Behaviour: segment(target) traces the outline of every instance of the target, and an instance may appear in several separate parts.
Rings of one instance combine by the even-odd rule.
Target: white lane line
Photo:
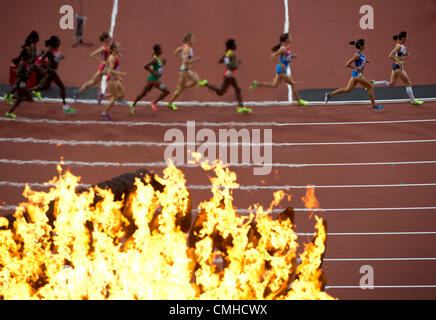
[[[402,236],[409,235],[436,235],[436,231],[428,231],[430,232],[425,231],[419,232],[421,231],[414,231],[410,232],[348,232],[344,233],[332,232],[328,232],[327,235],[332,236],[391,236],[398,235]],[[312,233],[308,233],[296,232],[297,235],[302,236],[312,236],[314,235],[313,231]]]
[[[281,127],[304,126],[323,126],[360,125],[396,124],[417,123],[436,122],[436,119],[414,119],[410,120],[362,121],[330,122],[305,122],[301,123],[283,122],[213,122],[203,121],[195,122],[196,127]],[[187,122],[158,122],[144,121],[140,122],[130,121],[107,121],[85,120],[64,120],[42,119],[37,119],[21,118],[13,119],[4,117],[0,117],[0,121],[22,123],[41,124],[64,125],[101,125],[126,126],[130,127],[139,126],[177,127],[187,127]]]
[[[370,207],[366,208],[325,208],[315,209],[297,208],[293,208],[294,211],[298,213],[300,212],[303,213],[330,213],[349,212],[353,213],[358,212],[370,212],[387,211],[391,211],[397,214],[401,212],[412,211],[416,210],[417,211],[432,211],[436,210],[436,206],[431,206],[427,207],[389,207],[379,208],[375,207],[371,208]],[[237,213],[245,215],[249,214],[256,210],[240,209],[236,209]],[[273,209],[271,213],[281,213],[285,209]],[[194,209],[193,212],[198,213],[198,209]]]
[[[89,162],[83,161],[61,160],[57,161],[49,160],[40,160],[36,159],[30,160],[0,159],[0,164],[27,165],[40,165],[44,166],[55,165],[78,166],[97,167],[167,167],[169,163],[163,162]],[[227,167],[256,167],[260,166],[283,167],[292,168],[315,167],[359,166],[376,166],[399,165],[415,165],[420,164],[425,165],[432,164],[436,164],[436,161],[412,161],[406,162],[382,162],[360,163],[334,163],[318,164],[314,163],[310,164],[275,163],[270,164],[260,163],[227,163]],[[191,164],[175,163],[176,167],[183,168],[192,168],[199,167],[199,164]]]
[[[24,138],[18,137],[0,137],[0,142],[22,143],[45,144],[59,145],[78,146],[94,146],[94,145],[110,147],[119,146],[140,146],[155,147],[178,146],[186,146],[189,144],[185,142],[163,142],[141,141],[114,141],[82,140],[71,140],[49,139],[39,139],[31,137]],[[436,142],[436,139],[426,139],[424,140],[414,140],[370,141],[355,141],[333,142],[295,142],[275,143],[271,142],[261,143],[229,142],[196,142],[195,145],[228,146],[261,146],[283,147],[302,146],[324,146],[347,145],[395,144],[422,143],[432,143]]]
[[[404,288],[408,289],[415,288],[436,288],[436,285],[375,285],[370,288],[379,289],[399,289]],[[332,289],[360,289],[361,291],[362,287],[360,286],[356,286],[351,285],[347,286],[326,286],[323,288],[327,290]]]
[[[408,184],[402,183],[404,184],[366,185],[311,185],[312,188],[316,189],[351,188],[385,188],[418,187],[431,187],[436,186],[436,183]],[[241,185],[235,189],[245,191],[268,190],[278,190],[301,189],[306,189],[308,185],[293,185],[271,186],[245,185]],[[4,181],[0,181],[0,186],[13,187],[23,187],[28,184],[31,187],[50,187],[54,186],[53,184],[34,182],[26,182]],[[187,185],[188,190],[211,190],[212,185]],[[81,186],[91,186],[88,184],[84,184]]]
[[[27,185],[32,188],[50,188],[55,187],[55,185],[50,183],[27,182],[18,182],[4,181],[0,181],[0,187],[8,187],[23,188]],[[92,186],[89,184],[79,184],[77,186],[81,187],[85,187],[87,188]]]
[[[409,258],[406,257],[402,258],[324,258],[323,261],[339,262],[352,261],[436,261],[436,258],[422,258],[416,257]]]
[[[364,185],[311,185],[312,188],[318,189],[341,188],[380,188],[413,187],[425,187],[436,186],[436,183],[409,184],[403,183],[398,184],[378,184]],[[236,189],[245,191],[268,190],[277,190],[300,189],[306,189],[308,185],[288,185],[272,186],[250,185],[241,185]],[[212,185],[189,185],[187,189],[198,190],[210,190]]]
[[[411,211],[415,210],[426,211],[431,211],[436,210],[436,207],[395,207],[393,208],[337,208],[317,209],[295,208],[294,209],[295,212],[311,213],[313,212],[317,213],[346,212],[356,212],[361,211],[359,212],[391,211],[397,214],[401,212],[396,211]],[[11,205],[0,205],[0,210],[14,210],[21,206]],[[237,209],[236,211],[238,214],[245,215],[256,212],[255,210],[243,209]],[[275,213],[281,213],[285,209],[274,209],[270,211],[274,214]],[[191,211],[195,214],[199,212],[198,208]],[[310,235],[308,234],[301,234],[304,235]]]
[[[413,187],[421,187],[436,186],[436,183],[424,183],[420,184],[403,184],[367,185],[311,185],[311,187],[315,189],[334,188],[380,188]],[[246,191],[259,190],[277,190],[300,189],[306,189],[308,185],[293,185],[271,186],[244,185],[238,186],[240,187],[234,189]],[[52,186],[44,183],[32,182],[20,182],[4,181],[0,181],[0,186],[18,187],[22,187],[26,184],[37,187]],[[188,185],[187,188],[191,190],[210,190],[212,187],[212,185]]]

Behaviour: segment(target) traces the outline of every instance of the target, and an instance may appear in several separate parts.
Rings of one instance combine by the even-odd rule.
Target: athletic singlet
[[[224,77],[232,77],[235,70],[233,70],[234,66],[232,61],[230,58],[230,57],[233,52],[232,50],[228,50],[225,54],[223,60],[226,66],[226,68],[224,72]]]
[[[101,59],[106,62],[107,62],[108,56],[109,58],[110,47],[103,45],[104,49],[101,53]],[[101,63],[99,66],[99,71],[103,71],[107,66],[106,65]]]
[[[284,47],[286,50],[285,54],[280,55],[280,61],[287,69],[291,61],[292,57],[291,50],[288,46],[282,45],[281,49],[282,48]]]
[[[61,52],[60,52],[59,48],[57,49],[50,49],[50,51],[48,52],[46,57],[42,61],[42,57],[38,58],[36,64],[39,65],[44,64],[48,67],[52,69],[56,70],[60,61],[62,58]]]
[[[406,47],[402,44],[398,42],[396,43],[399,44],[400,44],[400,50],[396,52],[396,56],[406,56],[407,52]]]
[[[153,71],[157,72],[158,74],[157,78],[154,74],[150,74],[148,78],[149,81],[154,82],[158,81],[159,79],[162,75],[163,71],[163,67],[164,63],[160,60],[158,56],[154,55],[153,57],[156,61],[153,65]]]
[[[356,60],[354,62],[355,67],[362,67],[360,71],[356,70],[353,70],[352,75],[354,77],[361,76],[363,73],[364,68],[366,61],[366,55],[358,51],[355,52],[359,55],[359,58]]]
[[[192,59],[194,55],[192,47],[189,47],[189,53],[188,58],[191,59]],[[180,71],[187,71],[190,69],[182,64],[181,68],[180,66]],[[184,47],[181,54],[182,61],[185,57],[184,49],[185,49],[187,45],[184,45]]]
[[[22,58],[21,61],[24,64],[25,68],[17,71],[20,71],[20,74],[17,73],[17,77],[22,81],[27,81],[27,80],[32,72],[31,64],[29,64],[26,60]]]
[[[113,70],[118,71],[119,71],[119,58],[118,56],[114,56],[115,58],[114,67],[113,65]],[[107,81],[117,81],[118,79],[119,78],[115,75],[111,75],[109,72],[107,76]]]

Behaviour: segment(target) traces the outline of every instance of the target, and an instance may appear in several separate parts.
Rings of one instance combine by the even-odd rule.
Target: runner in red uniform
[[[108,69],[107,78],[108,92],[111,99],[109,104],[104,110],[101,115],[102,118],[109,121],[112,120],[108,113],[116,101],[121,99],[125,96],[125,92],[123,86],[121,82],[122,78],[120,77],[128,75],[127,73],[119,71],[120,62],[119,59],[119,50],[120,46],[117,42],[113,42],[110,47],[110,54],[108,60]]]
[[[74,90],[74,99],[76,103],[80,95],[92,86],[99,85],[104,76],[107,72],[107,60],[109,56],[110,46],[112,39],[110,35],[105,31],[100,37],[101,46],[96,51],[92,52],[90,56],[99,62],[99,67],[97,71],[91,79],[84,84],[82,86],[79,90]]]

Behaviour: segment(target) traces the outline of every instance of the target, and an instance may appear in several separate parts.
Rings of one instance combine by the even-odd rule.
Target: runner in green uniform
[[[156,100],[151,103],[152,109],[153,111],[157,111],[157,103],[161,100],[165,98],[171,92],[167,89],[166,85],[161,82],[160,79],[162,75],[163,67],[166,63],[165,59],[161,57],[162,53],[162,47],[158,44],[153,45],[154,56],[145,64],[144,69],[150,72],[148,79],[147,77],[148,82],[141,92],[136,98],[134,102],[130,106],[130,111],[133,116],[134,110],[136,105],[141,99],[145,97],[147,93],[151,91],[153,87],[159,88],[162,92],[160,96]]]

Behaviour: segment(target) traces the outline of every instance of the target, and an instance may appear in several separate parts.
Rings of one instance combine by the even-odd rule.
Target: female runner
[[[120,72],[119,69],[120,64],[119,59],[119,52],[120,46],[117,42],[113,42],[110,46],[110,54],[108,58],[108,71],[107,80],[108,92],[110,96],[110,102],[104,110],[100,116],[105,120],[111,121],[112,120],[108,113],[116,101],[124,97],[125,95],[123,86],[121,82],[122,78],[120,77],[128,75],[126,72]]]
[[[403,31],[398,34],[399,35],[394,35],[393,38],[396,43],[395,47],[389,55],[389,58],[393,60],[391,78],[390,82],[388,81],[370,81],[375,85],[384,85],[390,87],[394,87],[399,77],[406,86],[406,92],[409,98],[412,105],[422,105],[424,101],[415,99],[412,88],[412,84],[405,70],[404,65],[405,59],[409,54],[406,49],[405,45],[407,41],[407,32]]]
[[[66,103],[66,90],[64,85],[57,72],[57,69],[60,62],[64,57],[61,54],[60,49],[61,41],[59,37],[55,36],[51,36],[50,39],[45,41],[45,45],[48,49],[36,62],[38,68],[42,68],[46,73],[43,78],[37,86],[31,89],[34,94],[38,97],[40,97],[40,91],[43,91],[49,89],[52,82],[53,82],[59,87],[60,91],[60,95],[62,99],[63,103],[63,112],[68,114],[72,114],[76,112],[76,110],[69,107]]]
[[[292,90],[293,96],[297,102],[297,105],[300,106],[308,105],[308,102],[300,98],[296,86],[296,84],[290,75],[286,74],[288,69],[292,58],[296,58],[296,55],[291,54],[290,43],[291,39],[289,33],[285,33],[280,36],[280,44],[279,44],[272,48],[273,53],[270,58],[276,59],[276,57],[279,57],[279,62],[276,66],[276,73],[275,77],[272,82],[259,82],[255,80],[251,83],[250,90],[254,90],[256,87],[260,87],[277,88],[280,82],[285,82],[291,86]]]
[[[107,72],[107,61],[109,54],[109,47],[112,41],[111,36],[107,32],[103,32],[99,38],[101,45],[98,49],[92,52],[90,56],[99,62],[99,67],[97,71],[91,79],[84,84],[82,86],[79,90],[74,90],[74,97],[75,103],[81,94],[91,87],[100,84],[103,77]],[[100,93],[99,98],[100,100]]]
[[[36,31],[32,31],[27,37],[21,51],[20,55],[16,58],[12,60],[12,64],[15,66],[15,70],[12,70],[14,78],[17,72],[18,64],[22,61],[23,55],[27,50],[28,55],[28,59],[25,60],[30,63],[32,71],[28,77],[28,81],[27,85],[34,86],[36,85],[31,83],[38,83],[37,75],[36,71],[39,71],[38,74],[44,74],[44,70],[37,70],[36,65],[35,67],[35,62],[38,57],[38,53],[37,44],[39,41],[39,35]],[[17,87],[13,86],[9,93],[7,93],[3,96],[6,102],[12,105],[14,104],[13,100]],[[39,100],[42,100],[40,94],[36,91],[35,94]],[[29,82],[29,78],[32,78],[35,77],[32,81]]]
[[[237,60],[235,53],[237,47],[234,39],[228,39],[226,42],[226,51],[218,63],[225,63],[226,69],[223,75],[223,80],[221,84],[221,88],[218,88],[212,84],[206,83],[205,86],[216,93],[219,96],[223,96],[228,90],[229,86],[233,87],[235,91],[238,104],[237,112],[242,113],[244,112],[251,113],[253,109],[245,107],[242,98],[241,93],[241,89],[238,84],[236,79],[234,76],[234,72],[238,69],[241,62]]]
[[[195,86],[204,86],[207,82],[207,80],[200,81],[198,74],[191,69],[193,63],[199,61],[199,57],[194,57],[192,46],[195,41],[194,35],[188,32],[183,39],[184,45],[176,49],[174,52],[182,58],[182,65],[179,70],[179,79],[178,83],[177,88],[167,105],[170,109],[175,110],[179,109],[173,103],[180,95],[185,89]],[[187,79],[191,80],[191,83],[187,84]]]
[[[357,50],[353,57],[346,63],[346,67],[353,69],[351,78],[348,83],[347,87],[339,89],[333,92],[325,94],[325,103],[327,104],[331,97],[341,94],[351,92],[355,88],[357,84],[360,84],[367,89],[369,97],[370,97],[373,109],[381,109],[384,107],[381,105],[377,105],[375,101],[374,94],[374,87],[366,78],[363,74],[363,71],[366,63],[369,62],[366,58],[365,53],[365,39],[359,39],[359,40],[350,42],[349,45],[355,45]]]
[[[17,65],[17,69],[15,86],[13,87],[15,94],[16,99],[11,109],[7,113],[6,111],[6,116],[14,119],[17,117],[13,112],[20,104],[23,100],[28,101],[33,101],[33,97],[26,85],[26,83],[30,76],[32,72],[32,62],[34,61],[33,57],[34,58],[29,50],[23,46],[23,49],[20,55],[20,60]]]
[[[150,72],[147,83],[141,92],[136,98],[132,105],[130,103],[130,111],[133,116],[134,112],[134,109],[136,105],[141,99],[145,97],[147,93],[151,91],[153,87],[157,88],[162,91],[161,95],[157,99],[151,103],[153,111],[157,111],[157,103],[165,98],[170,92],[167,88],[165,84],[160,81],[161,75],[162,77],[163,67],[166,63],[166,59],[161,57],[162,53],[162,47],[158,44],[153,45],[154,56],[144,65],[144,69]]]

